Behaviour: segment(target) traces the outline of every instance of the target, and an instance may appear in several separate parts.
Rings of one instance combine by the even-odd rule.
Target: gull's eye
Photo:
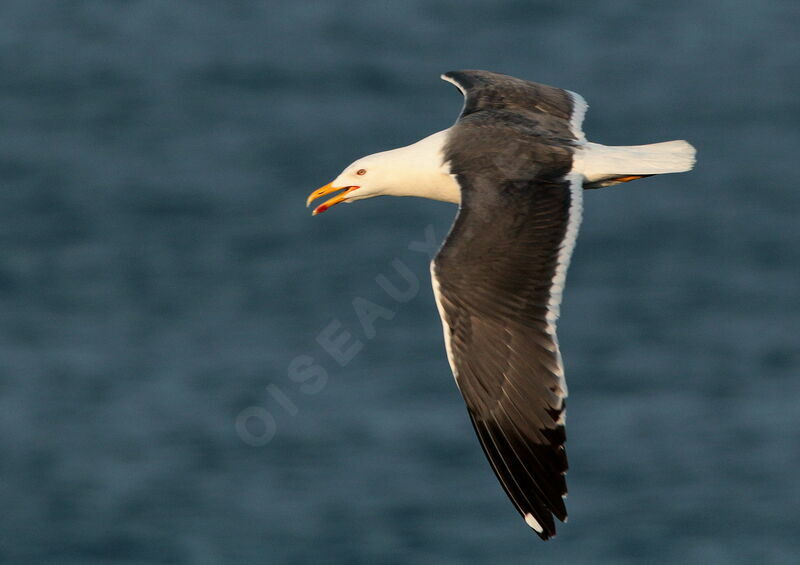
[[[361,176],[365,175],[367,171],[363,168],[356,171],[356,175]]]

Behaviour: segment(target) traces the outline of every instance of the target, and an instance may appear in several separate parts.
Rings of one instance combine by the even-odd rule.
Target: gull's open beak
[[[307,207],[315,200],[321,197],[340,190],[344,190],[342,193],[326,201],[314,209],[312,215],[316,215],[324,212],[333,206],[345,200],[345,195],[359,188],[359,186],[335,187],[330,183],[322,187],[311,193],[307,199]]]

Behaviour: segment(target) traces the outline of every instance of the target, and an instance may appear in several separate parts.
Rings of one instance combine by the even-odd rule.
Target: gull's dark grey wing
[[[431,266],[434,289],[443,324],[448,358],[482,447],[506,493],[527,522],[544,540],[555,534],[554,516],[563,521],[567,515],[564,503],[567,464],[564,423],[566,384],[555,331],[564,280],[581,218],[582,176],[570,173],[573,153],[556,139],[539,133],[540,121],[503,109],[489,109],[464,116],[452,129],[444,154],[462,190],[460,211],[448,237]]]
[[[532,82],[501,74],[479,70],[448,71],[440,78],[453,84],[461,91],[465,98],[464,106],[460,117],[463,118],[473,113],[488,110],[505,110],[536,114],[541,125],[559,137],[579,141],[586,141],[581,126],[588,106],[583,98],[576,93],[559,88]]]

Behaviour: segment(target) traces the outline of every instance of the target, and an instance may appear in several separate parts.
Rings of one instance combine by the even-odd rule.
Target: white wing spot
[[[534,518],[532,514],[528,513],[525,516],[525,523],[533,529],[538,533],[542,533],[543,529],[539,522]]]

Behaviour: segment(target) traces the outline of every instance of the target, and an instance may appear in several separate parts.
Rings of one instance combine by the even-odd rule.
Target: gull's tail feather
[[[638,146],[606,146],[589,142],[578,147],[574,156],[573,171],[582,173],[586,179],[584,188],[597,188],[659,174],[684,172],[692,169],[695,163],[696,149],[684,139]]]

